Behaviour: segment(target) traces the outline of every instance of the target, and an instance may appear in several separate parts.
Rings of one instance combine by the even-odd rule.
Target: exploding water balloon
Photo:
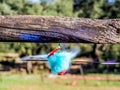
[[[36,60],[48,60],[51,71],[53,74],[63,75],[70,67],[71,63],[71,61],[75,56],[76,58],[76,56],[79,52],[81,50],[77,49],[68,50],[64,49],[60,49],[60,47],[56,49],[47,54],[43,55],[28,56],[21,58],[23,61]]]

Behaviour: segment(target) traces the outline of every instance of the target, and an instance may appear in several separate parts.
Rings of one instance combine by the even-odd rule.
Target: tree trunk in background
[[[33,62],[29,61],[27,63],[27,73],[30,74],[33,72],[32,69],[32,63]]]

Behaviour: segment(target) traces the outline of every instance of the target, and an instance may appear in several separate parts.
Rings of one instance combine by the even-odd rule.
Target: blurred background
[[[44,79],[44,75],[49,73],[49,69],[45,62],[22,62],[20,59],[21,57],[26,56],[40,54],[44,54],[49,53],[49,52],[57,47],[57,43],[35,43],[5,42],[0,42],[0,90],[17,90],[21,89],[24,90],[28,89],[29,90],[34,90],[32,89],[39,90],[41,89],[46,90],[53,90],[55,86],[56,87],[60,87],[56,90],[66,89],[75,90],[73,89],[80,90],[97,90],[95,89],[103,90],[118,90],[120,83],[116,81],[120,80],[119,75],[120,77],[120,65],[118,64],[108,66],[99,64],[100,62],[104,62],[110,60],[120,63],[120,44],[95,44],[73,43],[60,43],[63,45],[67,46],[71,49],[72,48],[77,47],[81,50],[79,54],[73,62],[73,64],[71,67],[69,78],[71,79],[72,78],[72,80],[63,82],[59,79],[55,80],[51,80],[51,82],[45,78]],[[116,18],[120,18],[120,0],[0,0],[0,15],[40,15],[49,16],[47,15],[54,16],[76,17],[85,18],[108,19]],[[93,82],[91,85],[88,81],[92,78],[92,79],[95,77],[100,78],[101,76],[101,79],[105,78],[105,80],[112,80],[108,83],[107,84],[104,80],[97,82],[99,81],[93,80]],[[83,71],[84,69],[84,73],[79,70],[80,66],[81,64],[82,66]],[[83,74],[85,75],[87,79],[83,78],[82,79],[80,78],[84,75]],[[106,77],[106,73],[109,73],[110,77]],[[30,68],[28,64],[32,64],[32,68]],[[15,87],[13,83],[17,83]],[[89,63],[91,62],[97,62],[95,63]],[[114,77],[118,78],[114,80]],[[103,87],[103,86],[107,88],[105,89]],[[85,81],[87,83],[85,84],[84,86]],[[28,85],[33,85],[33,88],[32,86]],[[8,84],[8,86],[5,85]],[[81,87],[78,86],[81,85]],[[56,84],[57,81],[57,86]],[[87,84],[88,88],[86,85]]]

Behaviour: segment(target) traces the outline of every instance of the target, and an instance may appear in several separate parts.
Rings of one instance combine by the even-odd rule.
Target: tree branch
[[[111,19],[101,20],[95,19],[77,18],[64,17],[46,16],[38,16],[24,15],[21,15],[17,16],[0,16],[0,41],[6,41],[25,42],[48,42],[46,43],[53,42],[80,42],[84,43],[88,42],[93,43],[120,43],[120,19]]]

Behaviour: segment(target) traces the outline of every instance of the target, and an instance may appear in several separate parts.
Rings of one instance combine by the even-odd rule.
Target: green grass
[[[120,86],[120,82],[118,81],[108,81],[110,82],[104,81],[92,81],[94,80],[90,81],[88,79],[85,83],[83,80],[75,80],[76,84],[75,85],[71,85],[74,83],[74,80],[64,79],[58,78],[54,79],[50,79],[45,77],[41,78],[41,76],[37,74],[38,75],[23,75],[13,74],[15,75],[9,74],[5,74],[0,76],[0,90],[119,90]]]

